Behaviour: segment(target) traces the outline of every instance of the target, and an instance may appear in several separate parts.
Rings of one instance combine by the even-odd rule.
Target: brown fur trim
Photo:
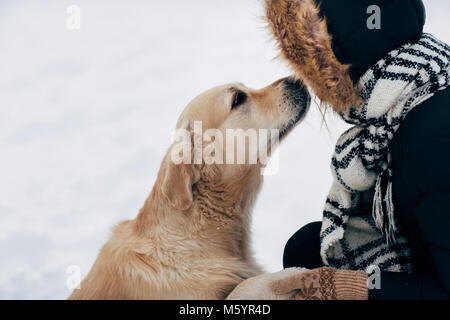
[[[347,111],[350,107],[359,105],[362,101],[348,73],[349,66],[341,64],[334,55],[331,45],[331,37],[328,32],[326,21],[319,16],[319,7],[314,0],[266,0],[266,16],[271,31],[281,50],[281,57],[289,63],[296,73],[297,77],[307,84],[321,101],[332,106],[337,113]]]

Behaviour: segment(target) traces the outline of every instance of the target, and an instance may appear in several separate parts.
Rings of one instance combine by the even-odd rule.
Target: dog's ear
[[[182,138],[181,145],[183,151],[183,155],[188,157],[182,162],[174,162],[172,158],[174,152],[174,148],[177,152],[179,150],[173,146],[168,159],[164,174],[162,185],[161,187],[162,193],[167,199],[172,207],[182,211],[186,211],[191,207],[193,200],[192,186],[199,180],[199,173],[196,167],[192,162],[193,158],[193,131],[191,123],[187,121],[179,127],[179,133]]]
[[[191,165],[180,164],[178,165],[170,161],[166,169],[165,174],[162,185],[162,192],[169,202],[171,206],[178,210],[185,211],[189,209],[192,205],[193,199],[192,187],[194,183],[194,179]]]

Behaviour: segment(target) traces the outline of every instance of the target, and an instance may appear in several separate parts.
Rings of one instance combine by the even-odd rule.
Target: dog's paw
[[[290,268],[279,272],[270,274],[265,274],[254,277],[244,281],[233,290],[227,298],[227,300],[289,300],[291,297],[291,293],[276,294],[274,290],[274,284],[280,282],[278,281],[298,275],[309,270],[304,268]]]

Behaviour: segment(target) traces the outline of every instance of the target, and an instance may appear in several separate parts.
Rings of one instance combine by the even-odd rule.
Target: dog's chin
[[[281,141],[286,137],[287,137],[292,130],[303,120],[307,112],[307,109],[310,107],[305,107],[307,108],[302,111],[304,112],[298,112],[298,113],[290,123],[281,130],[280,129],[279,140]]]

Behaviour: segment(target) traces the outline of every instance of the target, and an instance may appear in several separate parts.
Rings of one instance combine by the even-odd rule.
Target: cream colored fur
[[[176,165],[170,160],[171,148],[163,161],[153,190],[135,219],[121,223],[113,231],[111,237],[101,250],[93,267],[81,284],[81,289],[75,289],[69,299],[224,299],[242,281],[262,273],[261,268],[255,263],[250,249],[249,230],[251,209],[262,183],[261,170],[263,164],[221,165]],[[295,112],[285,94],[282,79],[268,87],[257,91],[249,89],[240,84],[218,87],[204,93],[189,104],[181,116],[177,127],[191,130],[193,120],[203,121],[203,131],[213,127],[224,132],[228,128],[282,128],[292,121]],[[230,110],[236,89],[245,92],[248,97],[246,103],[235,110]]]

